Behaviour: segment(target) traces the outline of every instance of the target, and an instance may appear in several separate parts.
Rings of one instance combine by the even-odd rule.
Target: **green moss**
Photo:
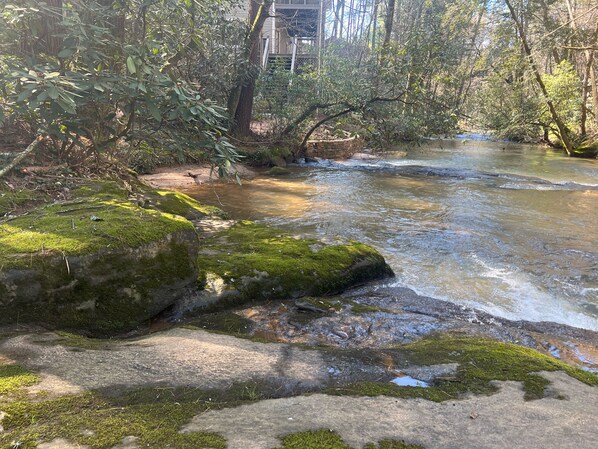
[[[344,443],[341,437],[336,433],[329,430],[322,430],[299,432],[285,436],[281,439],[282,445],[279,449],[352,449],[351,447]]]
[[[312,295],[324,295],[337,293],[347,288],[364,282],[389,276],[392,272],[380,254],[374,248],[358,243],[322,247],[316,240],[294,238],[276,229],[263,226],[251,222],[243,221],[229,229],[222,231],[203,241],[203,245],[208,255],[198,257],[198,266],[200,270],[200,283],[214,277],[222,278],[227,285],[237,291],[231,298],[233,304],[254,300],[279,299]]]
[[[10,364],[8,365],[0,365],[0,396],[13,393],[19,390],[20,388],[32,385],[38,382],[39,378],[34,374],[17,365]]]
[[[10,447],[9,442],[20,441],[22,449],[35,448],[39,442],[50,441],[56,438],[63,438],[74,443],[88,446],[93,449],[107,449],[119,444],[125,436],[136,436],[138,447],[161,449],[169,447],[180,449],[215,448],[226,448],[226,440],[217,434],[206,432],[178,433],[194,416],[210,410],[234,407],[272,397],[272,388],[262,383],[249,382],[234,384],[224,390],[203,390],[196,388],[152,388],[124,391],[93,392],[63,397],[57,399],[0,403],[0,409],[7,414],[2,423],[6,432],[0,434],[0,447]]]
[[[106,248],[138,247],[155,241],[174,232],[193,229],[193,224],[181,217],[140,208],[125,200],[89,197],[66,202],[54,204],[31,211],[28,215],[20,217],[0,225],[0,265],[5,268],[29,266],[34,256],[42,256],[50,254],[62,254],[66,256],[74,256],[93,253]]]
[[[346,444],[338,434],[330,430],[322,429],[320,430],[299,432],[285,436],[281,439],[282,445],[279,449],[352,449],[352,447]],[[377,445],[369,443],[364,449],[421,449],[421,446],[411,445],[407,444],[402,441],[390,440],[382,440]]]
[[[222,218],[227,218],[227,214],[220,209],[213,206],[203,205],[187,195],[179,192],[169,191],[155,191],[151,196],[152,202],[157,209],[163,212],[178,215],[190,219],[199,219],[208,216],[212,216]]]
[[[155,303],[154,294],[166,299],[168,293],[161,292],[165,287],[183,281],[187,283],[195,277],[195,257],[198,243],[196,233],[192,223],[180,216],[142,208],[128,200],[128,192],[113,181],[90,183],[75,190],[73,199],[34,209],[25,215],[0,224],[0,264],[4,281],[0,283],[0,299],[11,298],[10,306],[1,308],[0,322],[5,323],[18,319],[24,322],[38,321],[68,328],[86,328],[104,334],[131,328],[159,312],[163,299]],[[152,244],[156,244],[140,252],[135,249]]]
[[[95,180],[90,182],[85,183],[74,189],[73,194],[74,198],[104,198],[125,200],[128,196],[131,186],[125,186],[121,180]]]
[[[0,217],[1,217],[30,202],[40,198],[33,192],[28,190],[11,191],[13,190],[0,190]]]
[[[430,388],[399,387],[389,382],[361,382],[329,390],[331,394],[376,396],[381,395],[410,398],[415,397],[423,398],[439,402],[445,400],[457,398],[468,391],[477,394],[490,394],[495,392],[498,388],[491,384],[492,380],[522,382],[526,400],[542,398],[549,381],[535,373],[542,371],[563,371],[572,377],[592,386],[598,385],[598,376],[542,354],[530,348],[491,340],[460,337],[443,336],[426,339],[398,348],[394,355],[398,362],[409,365],[427,365],[447,363],[460,363],[455,379],[437,381]]]
[[[136,436],[140,447],[157,448],[171,447],[192,449],[201,448],[226,448],[226,442],[221,436],[206,432],[182,434],[177,431],[193,416],[207,408],[190,403],[169,403],[143,404],[120,407],[115,407],[110,400],[92,393],[84,395],[63,397],[59,399],[39,402],[13,402],[1,406],[6,414],[3,424],[6,433],[0,435],[0,443],[2,447],[12,441],[19,441],[23,449],[37,447],[38,442],[49,441],[60,438],[96,449],[107,449],[119,444],[125,436]]]
[[[342,310],[343,305],[341,301],[332,299],[327,299],[315,297],[306,297],[301,299],[301,301],[309,304],[317,308],[327,311],[333,310],[338,312],[338,311]]]
[[[109,340],[103,339],[90,338],[80,335],[63,331],[56,331],[55,334],[61,338],[53,341],[53,343],[57,343],[63,346],[85,349],[96,350],[109,350],[113,348],[113,342]]]
[[[596,158],[598,155],[598,142],[593,143],[582,146],[575,148],[573,152],[573,156],[577,157],[586,158]]]

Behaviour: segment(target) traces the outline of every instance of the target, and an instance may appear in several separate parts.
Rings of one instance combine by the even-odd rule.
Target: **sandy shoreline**
[[[219,183],[234,182],[234,178],[228,179],[219,178],[217,170],[209,165],[205,164],[185,164],[176,166],[162,167],[158,168],[151,174],[140,175],[139,178],[156,188],[169,189],[184,189],[199,185],[211,183]],[[253,179],[256,175],[256,170],[243,165],[235,165],[233,172],[236,170],[241,179]]]

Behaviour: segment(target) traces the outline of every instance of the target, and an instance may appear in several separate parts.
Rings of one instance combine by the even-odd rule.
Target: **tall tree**
[[[256,81],[258,76],[260,35],[264,24],[268,17],[273,0],[250,0],[250,5],[248,19],[248,28],[244,45],[243,60],[244,64],[241,64],[236,83],[229,96],[228,105],[229,116],[232,120],[231,131],[238,136],[246,137],[252,133],[250,128],[252,116],[255,89]]]
[[[565,150],[569,156],[573,155],[573,144],[570,135],[570,131],[565,124],[559,115],[547,90],[541,74],[534,59],[523,25],[510,1],[511,0],[504,0],[509,10],[511,17],[516,25],[523,49],[529,62],[529,65],[533,72],[534,76],[550,112],[551,116],[557,127],[559,132],[559,136],[563,144]]]

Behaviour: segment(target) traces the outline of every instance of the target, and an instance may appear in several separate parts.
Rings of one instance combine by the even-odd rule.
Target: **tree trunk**
[[[585,68],[583,80],[583,86],[581,110],[580,123],[580,130],[582,137],[587,134],[586,128],[587,112],[588,82],[592,79],[592,88],[594,91],[593,99],[594,109],[594,114],[598,114],[598,110],[596,110],[596,105],[598,105],[598,100],[595,95],[596,94],[595,77],[593,66],[593,51],[588,49],[584,49],[585,61]],[[571,27],[573,31],[577,31],[577,27],[574,10],[570,0],[566,0],[566,3]],[[598,31],[598,23],[596,31],[593,35],[592,41],[595,41]]]
[[[573,146],[569,134],[569,130],[559,116],[553,103],[547,91],[546,87],[532,55],[531,48],[528,43],[525,31],[519,19],[518,19],[515,11],[509,0],[505,0],[505,2],[512,18],[515,23],[521,39],[523,49],[526,55],[546,103],[549,109],[551,116],[559,131],[560,137],[566,152],[570,157],[573,153]]]
[[[63,4],[62,0],[46,0],[48,10],[43,13],[43,29],[45,36],[45,50],[49,55],[56,56],[61,51],[63,43],[61,35],[60,25],[62,21],[62,8]]]
[[[37,148],[45,139],[45,137],[40,135],[32,142],[28,146],[24,151],[20,153],[8,164],[4,167],[0,169],[0,178],[4,177],[7,174],[17,166],[21,161],[34,152]]]
[[[385,49],[389,46],[392,32],[395,12],[395,0],[388,0],[386,15],[384,24],[385,28],[385,33],[383,42],[383,46]]]
[[[233,89],[229,97],[228,106],[229,115],[233,120],[231,126],[231,130],[235,135],[243,137],[249,136],[251,132],[250,128],[252,115],[254,97],[255,85],[258,76],[260,35],[264,24],[269,15],[269,11],[274,0],[250,0],[249,23],[249,28],[245,41],[244,58],[247,64],[238,75],[236,85]]]
[[[122,13],[122,7],[119,2],[118,9],[121,10],[117,13],[112,13],[114,14],[110,21],[110,28],[119,42],[123,43],[125,39],[125,15],[123,11]],[[98,0],[98,3],[102,6],[111,10],[115,5],[115,0]]]

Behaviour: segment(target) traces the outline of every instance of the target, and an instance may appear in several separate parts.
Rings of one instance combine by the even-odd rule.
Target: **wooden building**
[[[275,0],[270,10],[270,16],[266,21],[262,30],[260,48],[260,56],[261,64],[265,68],[273,64],[281,64],[293,73],[306,64],[317,65],[319,50],[322,45],[324,33],[324,23],[326,7],[325,0]],[[234,12],[236,18],[247,20],[250,0]]]

